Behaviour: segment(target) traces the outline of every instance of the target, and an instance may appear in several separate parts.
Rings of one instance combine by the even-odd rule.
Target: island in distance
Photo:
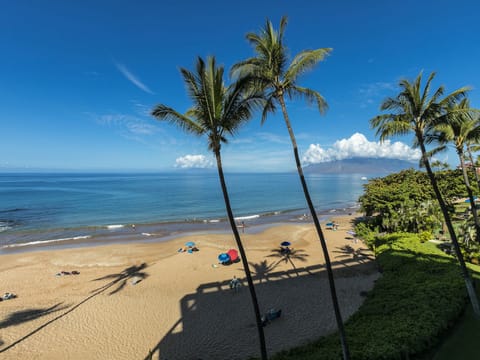
[[[418,162],[412,162],[404,160],[380,158],[353,158],[319,163],[315,164],[311,164],[303,168],[306,174],[381,174],[385,173],[386,174],[398,172],[406,169],[413,168],[418,169]]]

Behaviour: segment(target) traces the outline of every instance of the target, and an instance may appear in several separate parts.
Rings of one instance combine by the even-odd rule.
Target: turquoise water
[[[79,241],[87,239],[116,238],[131,236],[132,224],[136,224],[134,230],[147,236],[152,234],[166,236],[175,232],[203,229],[207,223],[210,229],[226,229],[225,209],[217,173],[179,173],[166,174],[0,174],[0,248],[13,247],[24,244],[33,244],[63,241]],[[280,174],[225,174],[234,215],[249,224],[294,220],[299,214],[308,213],[297,173]],[[343,211],[354,207],[363,190],[362,174],[339,175],[309,175],[307,181],[317,211],[327,213],[334,210]]]

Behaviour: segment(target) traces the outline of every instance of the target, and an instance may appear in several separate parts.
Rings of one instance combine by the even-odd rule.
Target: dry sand
[[[154,359],[243,359],[260,354],[252,305],[241,262],[227,266],[217,265],[218,254],[236,246],[231,234],[211,234],[184,237],[165,242],[143,244],[138,243],[14,254],[0,256],[0,295],[7,291],[16,293],[18,298],[0,302],[0,356],[1,360],[16,359],[143,359],[154,349]],[[241,234],[250,264],[261,309],[263,313],[270,308],[282,308],[282,317],[264,327],[269,354],[307,342],[336,329],[321,248],[312,225],[283,225],[270,228],[260,234]],[[364,245],[354,240],[345,232],[350,229],[352,217],[335,218],[340,228],[336,231],[324,230],[334,268],[337,291],[344,320],[353,314],[363,302],[361,292],[371,289],[378,276],[375,265]],[[287,240],[293,244],[292,264],[273,256],[280,243]],[[192,254],[176,252],[187,241],[195,241],[200,250]],[[245,285],[237,292],[229,289],[229,282],[235,274]],[[78,270],[80,275],[55,276],[61,270],[67,271]],[[134,279],[142,279],[135,285],[131,284]]]

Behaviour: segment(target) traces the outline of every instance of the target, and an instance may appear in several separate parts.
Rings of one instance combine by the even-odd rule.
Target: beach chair
[[[269,310],[268,310],[266,314],[261,318],[262,324],[262,326],[265,326],[272,321],[280,317],[282,313],[282,311],[283,310],[279,309],[278,310],[273,308]]]

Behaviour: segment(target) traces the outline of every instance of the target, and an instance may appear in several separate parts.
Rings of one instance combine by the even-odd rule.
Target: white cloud
[[[387,94],[396,89],[396,84],[392,82],[374,82],[376,83],[367,84],[363,86],[358,90],[361,101],[360,107],[363,108],[369,107],[373,104],[380,104],[380,99],[385,97]]]
[[[401,142],[396,142],[392,143],[388,140],[381,142],[374,142],[368,141],[364,134],[356,133],[347,139],[337,140],[331,148],[325,149],[318,144],[311,144],[301,160],[306,164],[312,164],[358,157],[383,158],[398,159],[410,161],[415,161],[420,159],[422,153],[417,149],[413,149],[407,145]]]
[[[115,126],[126,129],[129,133],[137,135],[151,135],[159,131],[158,127],[143,120],[137,117],[128,115],[120,114],[109,114],[97,117],[97,122],[103,125],[108,125]]]
[[[213,161],[209,159],[208,159],[203,155],[185,155],[185,156],[177,158],[175,162],[175,167],[180,168],[186,169],[189,168],[212,168],[213,166]]]
[[[119,71],[131,82],[136,86],[142,90],[150,94],[154,94],[154,93],[124,66],[123,64],[115,63],[116,66]]]

